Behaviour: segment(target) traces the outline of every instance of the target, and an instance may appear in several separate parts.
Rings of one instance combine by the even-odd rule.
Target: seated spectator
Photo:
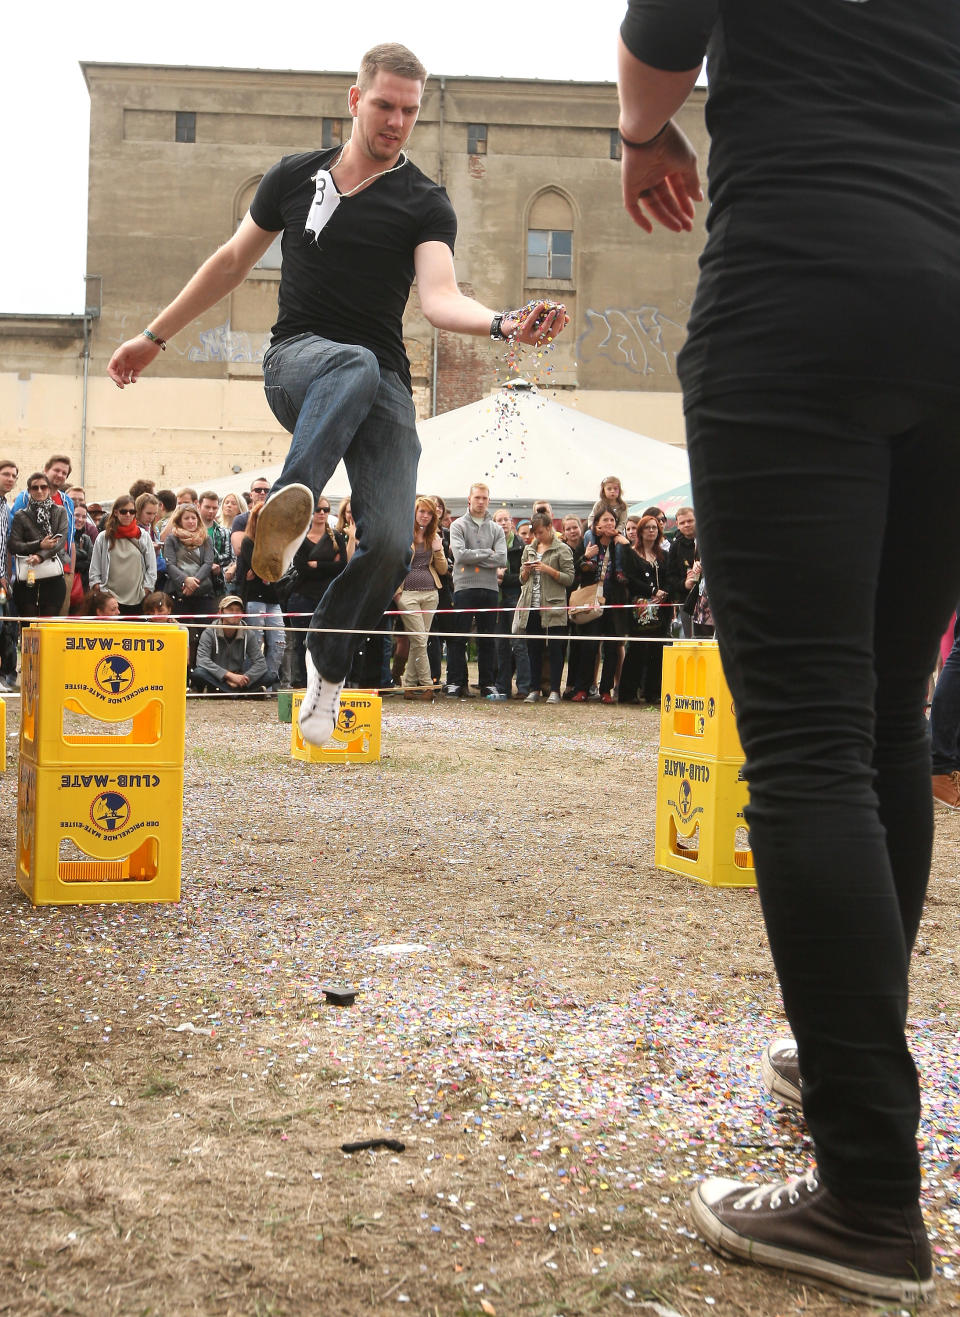
[[[169,621],[179,625],[176,619],[171,616],[174,611],[175,602],[172,596],[160,590],[151,593],[144,599],[142,609],[145,618],[155,623]]]
[[[127,615],[140,614],[143,598],[154,589],[157,574],[156,555],[148,532],[137,523],[135,502],[127,495],[121,495],[113,504],[102,531],[94,544],[90,562],[89,579],[91,587],[100,586],[113,592],[118,597],[121,613]]]
[[[95,618],[103,620],[115,619],[121,615],[120,605],[117,596],[111,590],[95,585],[82,597],[82,617]]]
[[[525,635],[529,653],[532,686],[524,702],[537,702],[540,698],[539,684],[545,647],[548,655],[550,674],[550,690],[547,703],[559,703],[567,632],[567,590],[574,578],[573,556],[569,547],[555,531],[551,517],[545,513],[536,513],[532,519],[534,539],[523,551],[520,569],[521,593],[516,612],[516,629]]]
[[[295,554],[292,565],[294,580],[286,610],[292,617],[292,649],[290,669],[292,686],[299,687],[306,686],[305,646],[306,633],[310,620],[331,580],[343,570],[347,561],[346,540],[342,532],[335,530],[330,521],[331,506],[326,496],[320,496],[316,502],[314,517],[305,539]]]
[[[59,615],[66,596],[65,570],[70,564],[69,521],[67,509],[53,500],[49,479],[44,472],[34,472],[27,480],[27,502],[14,515],[10,525],[8,542],[11,558],[16,559],[16,579],[12,585],[16,612],[22,617],[46,617]]]
[[[262,648],[256,630],[246,626],[243,601],[237,595],[227,595],[219,602],[219,620],[203,630],[199,640],[196,665],[190,681],[195,690],[202,692],[215,691],[238,694],[262,691],[267,673]]]

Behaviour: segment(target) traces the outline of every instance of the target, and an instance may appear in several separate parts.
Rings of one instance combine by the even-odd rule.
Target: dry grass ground
[[[182,899],[179,905],[32,908],[14,884],[15,739],[0,784],[2,811],[0,1122],[0,1314],[270,1314],[578,1317],[582,1314],[854,1314],[867,1308],[711,1255],[687,1228],[684,1205],[692,1182],[705,1172],[799,1170],[808,1155],[801,1126],[761,1094],[756,1053],[783,1018],[753,891],[717,891],[656,871],[652,862],[658,718],[650,710],[470,704],[385,705],[384,756],[380,765],[333,767],[295,763],[272,703],[190,704]],[[925,1208],[943,1270],[929,1317],[958,1311],[960,1088],[957,1038],[958,817],[938,816],[935,877],[915,969],[911,1032],[925,1076]],[[359,989],[353,1007],[324,1005],[322,985],[332,979]],[[342,1142],[377,1136],[401,1141],[405,1149],[343,1153]],[[375,949],[417,943],[406,954]]]

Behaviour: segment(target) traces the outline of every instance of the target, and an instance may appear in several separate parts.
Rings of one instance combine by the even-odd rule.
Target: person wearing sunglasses
[[[129,495],[120,495],[113,504],[102,531],[95,541],[90,563],[89,580],[91,588],[98,586],[113,593],[117,598],[121,615],[136,615],[141,612],[143,599],[154,590],[157,576],[157,559],[150,534],[137,520],[135,500]]]
[[[52,500],[50,483],[43,472],[34,472],[27,481],[27,502],[14,514],[9,535],[10,552],[16,563],[16,579],[13,586],[14,600],[18,615],[22,617],[46,617],[59,615],[67,595],[63,569],[70,564],[70,524],[66,509]]]

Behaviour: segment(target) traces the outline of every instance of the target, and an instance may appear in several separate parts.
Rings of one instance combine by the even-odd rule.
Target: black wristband
[[[511,314],[507,311],[495,313],[491,323],[489,334],[491,340],[496,341],[506,341],[508,336],[503,333],[502,328],[502,321]]]
[[[626,138],[618,128],[620,142],[625,147],[638,150],[647,148],[654,144],[664,133],[672,121],[668,119],[657,133],[645,142],[639,143]]]

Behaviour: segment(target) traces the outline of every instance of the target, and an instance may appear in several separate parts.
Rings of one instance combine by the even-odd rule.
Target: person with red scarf
[[[157,574],[156,557],[149,535],[137,522],[134,499],[124,494],[114,502],[102,532],[95,541],[90,563],[89,582],[91,587],[100,586],[116,595],[122,615],[140,614],[143,598],[154,589]]]

